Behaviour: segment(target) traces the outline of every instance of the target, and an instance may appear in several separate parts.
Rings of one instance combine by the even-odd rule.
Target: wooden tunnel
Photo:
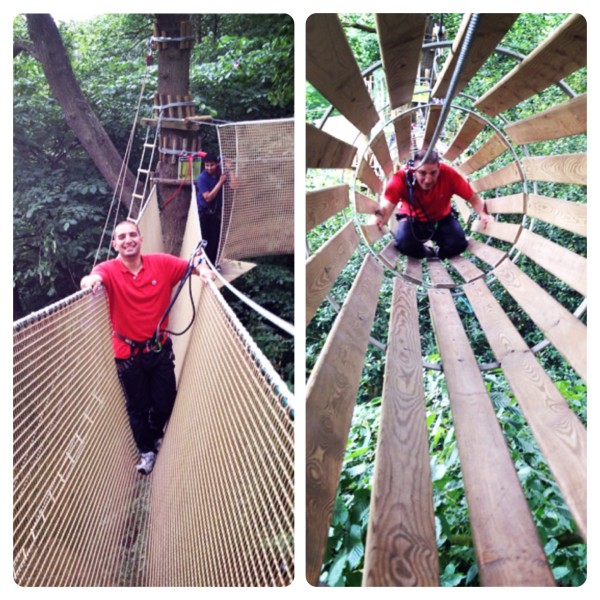
[[[563,496],[582,539],[587,540],[586,489],[586,429],[539,361],[539,349],[551,346],[585,383],[586,379],[586,202],[586,94],[573,92],[564,79],[586,68],[587,27],[584,17],[573,13],[528,56],[502,55],[502,42],[520,16],[516,14],[481,14],[438,148],[445,161],[459,169],[483,198],[496,221],[483,234],[469,207],[457,198],[456,207],[469,238],[468,252],[449,261],[423,262],[397,255],[391,232],[380,233],[370,222],[388,179],[416,147],[426,146],[431,140],[450,83],[470,15],[466,15],[454,42],[443,43],[426,38],[428,14],[377,14],[375,18],[381,64],[361,72],[336,14],[314,14],[307,20],[307,80],[333,108],[318,124],[306,123],[306,167],[338,175],[337,181],[306,193],[306,231],[335,222],[343,222],[322,246],[310,249],[306,267],[306,326],[326,302],[352,256],[365,257],[334,321],[307,383],[306,506],[307,580],[314,586],[319,582],[344,454],[373,323],[381,303],[381,285],[388,277],[394,285],[389,317],[381,419],[366,546],[363,586],[440,585],[424,392],[420,308],[426,305],[441,358],[456,435],[481,586],[555,586],[553,575],[483,378],[486,368],[501,369]],[[488,342],[492,358],[474,355],[471,331],[464,329],[458,303],[469,304]],[[466,92],[492,56],[502,56],[505,74],[477,98]],[[442,47],[445,64],[432,78],[431,55]],[[538,336],[522,337],[517,315],[533,324]],[[578,140],[581,151],[569,154],[562,150],[565,140]],[[559,88],[562,100],[549,105],[547,91]],[[553,240],[558,231],[568,232],[569,248]],[[557,283],[570,289],[566,301],[553,292]],[[520,117],[524,106],[534,116]],[[426,102],[416,95],[427,89]]]

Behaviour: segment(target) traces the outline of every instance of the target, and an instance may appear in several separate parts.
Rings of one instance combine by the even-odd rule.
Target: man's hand
[[[485,230],[486,229],[488,224],[494,221],[493,217],[486,212],[479,214],[479,217],[482,224],[482,228]]]
[[[86,289],[91,288],[93,293],[97,292],[97,290],[101,287],[102,283],[102,279],[100,275],[96,274],[90,274],[90,275],[83,277],[80,283],[80,286],[82,290]]]

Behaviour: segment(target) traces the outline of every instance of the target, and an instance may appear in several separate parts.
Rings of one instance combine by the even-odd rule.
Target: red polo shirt
[[[182,278],[188,266],[188,261],[167,254],[142,254],[142,267],[135,277],[118,258],[107,261],[96,266],[92,272],[101,276],[103,284],[107,292],[111,322],[114,330],[122,336],[135,341],[144,341],[152,337],[156,330],[159,320],[170,303],[173,288]],[[131,347],[113,334],[113,346],[115,358],[129,358]],[[168,315],[161,327],[166,328],[168,324]]]
[[[395,205],[401,202],[398,212],[424,220],[439,221],[448,215],[451,210],[451,198],[455,194],[468,201],[473,195],[474,191],[470,185],[455,169],[444,163],[439,163],[440,170],[438,180],[433,188],[427,191],[421,189],[416,181],[413,190],[415,201],[415,208],[410,207],[408,203],[409,195],[406,183],[406,170],[400,170],[393,175],[386,188],[384,198]],[[426,214],[420,208],[420,204],[424,207]]]

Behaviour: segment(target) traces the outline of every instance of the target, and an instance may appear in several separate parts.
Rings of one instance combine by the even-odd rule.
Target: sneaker
[[[425,258],[429,260],[439,260],[438,249],[437,247],[429,246],[425,245],[424,247],[425,253]]]
[[[153,452],[140,453],[140,461],[136,467],[136,470],[140,473],[144,475],[149,475],[153,470],[156,459],[156,454]]]

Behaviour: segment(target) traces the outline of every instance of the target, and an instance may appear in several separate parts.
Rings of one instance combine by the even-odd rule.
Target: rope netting
[[[153,475],[145,479],[135,473],[135,450],[112,357],[111,332],[104,294],[81,293],[14,324],[14,578],[22,586],[126,586],[287,585],[293,576],[293,428],[284,385],[268,372],[248,345],[247,335],[213,285],[203,288],[175,407]]]
[[[245,122],[222,125],[217,128],[223,168],[229,159],[237,181],[236,186],[227,186],[224,193],[221,241],[217,263],[223,260],[281,254],[291,254],[294,250],[294,122],[291,118],[278,120]]]

